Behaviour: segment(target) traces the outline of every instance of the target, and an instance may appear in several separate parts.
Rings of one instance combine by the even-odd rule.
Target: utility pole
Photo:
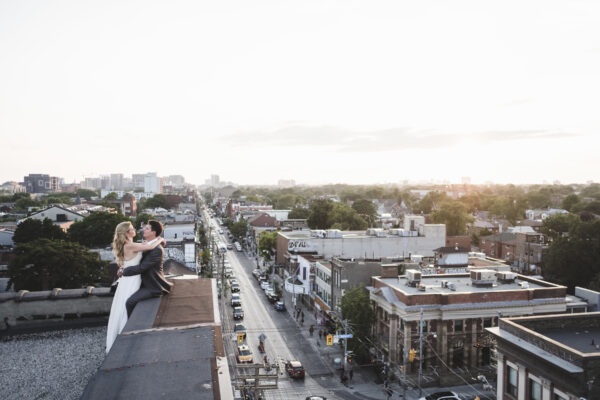
[[[407,366],[408,350],[405,344],[404,348],[403,367],[403,391],[402,398],[405,399],[406,397],[407,376],[406,378],[407,371],[406,373]]]
[[[422,397],[422,389],[421,384],[422,374],[422,370],[423,348],[423,310],[421,307],[420,311],[419,330],[419,367],[418,376],[419,394],[419,398]]]

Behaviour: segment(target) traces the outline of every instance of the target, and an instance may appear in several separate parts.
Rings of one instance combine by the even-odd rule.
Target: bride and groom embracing
[[[136,230],[130,222],[123,222],[116,226],[112,247],[117,263],[120,267],[118,272],[119,282],[113,298],[107,331],[106,353],[108,353],[115,339],[122,331],[136,304],[143,300],[169,293],[172,285],[164,278],[163,269],[164,250],[162,246],[166,243],[165,239],[160,237],[163,231],[163,225],[158,221],[151,220],[143,227],[143,236],[146,241],[145,243],[136,243],[132,241],[136,234]]]

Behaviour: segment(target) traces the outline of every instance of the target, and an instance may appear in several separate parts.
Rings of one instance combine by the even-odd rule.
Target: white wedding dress
[[[141,275],[134,275],[132,276],[123,276],[119,278],[117,288],[113,298],[108,324],[107,330],[106,353],[108,353],[117,336],[121,333],[128,319],[126,308],[126,302],[129,297],[139,290],[141,283]],[[139,264],[142,257],[142,252],[138,252],[134,258],[124,262],[124,267],[134,266]]]

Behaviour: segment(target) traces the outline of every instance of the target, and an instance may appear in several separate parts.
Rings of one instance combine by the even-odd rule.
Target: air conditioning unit
[[[528,289],[529,287],[529,283],[527,282],[519,282],[519,286],[524,289]]]
[[[448,287],[448,283],[450,283],[446,280],[442,280],[441,282],[441,286],[442,288],[446,288]]]
[[[456,284],[452,282],[449,282],[447,285],[448,288],[453,291],[456,291]]]
[[[514,282],[517,276],[517,273],[507,271],[497,272],[497,277],[499,282],[506,283],[510,283]]]
[[[407,282],[409,286],[416,287],[421,281],[421,276],[422,278],[421,272],[413,269],[411,269],[406,271],[407,278]]]
[[[496,271],[487,269],[481,269],[479,270],[471,270],[470,273],[472,284],[476,286],[491,286],[496,280]]]

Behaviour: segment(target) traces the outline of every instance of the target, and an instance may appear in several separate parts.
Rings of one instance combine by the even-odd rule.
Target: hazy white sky
[[[21,180],[27,173],[48,173],[72,181],[87,176],[120,172],[127,174],[155,171],[160,175],[181,174],[194,183],[201,183],[213,173],[234,182],[275,184],[278,179],[294,179],[299,183],[379,183],[433,178],[455,181],[469,175],[474,183],[487,181],[524,183],[559,180],[564,183],[600,179],[600,3],[596,1],[371,1],[170,1],[59,1],[0,1],[0,181]]]

